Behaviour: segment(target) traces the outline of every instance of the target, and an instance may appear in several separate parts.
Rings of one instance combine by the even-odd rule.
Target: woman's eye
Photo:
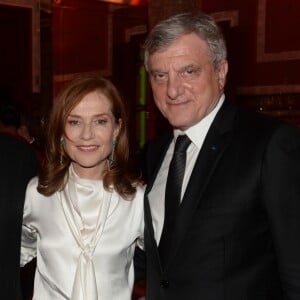
[[[107,123],[107,120],[105,119],[99,119],[94,122],[99,125],[103,125]]]
[[[68,120],[68,124],[72,126],[79,125],[80,124],[78,120]]]

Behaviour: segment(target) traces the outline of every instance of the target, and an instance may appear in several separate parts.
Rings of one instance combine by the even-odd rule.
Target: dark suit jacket
[[[175,240],[165,268],[162,268],[154,235],[148,195],[172,137],[164,138],[150,144],[147,159],[149,180],[145,197],[145,243],[147,267],[147,283],[146,300],[257,300],[300,299],[300,133],[297,129],[259,115],[250,114],[225,102],[218,113],[210,128],[198,157],[180,208],[174,232]]]
[[[14,300],[21,299],[20,280],[19,274],[20,266],[20,246],[21,228],[23,212],[23,207],[26,187],[29,180],[37,173],[38,163],[33,149],[26,143],[14,137],[0,133],[0,236],[1,240],[0,245],[0,299]]]

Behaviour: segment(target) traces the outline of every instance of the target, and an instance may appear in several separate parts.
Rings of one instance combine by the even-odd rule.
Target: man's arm
[[[300,298],[300,133],[299,129],[284,125],[275,131],[268,145],[262,171],[262,182],[263,196],[269,220],[271,232],[273,239],[284,295],[284,299],[295,300]]]
[[[137,282],[146,278],[146,257],[145,252],[138,247],[136,247],[134,255],[134,262],[135,278],[135,282]]]

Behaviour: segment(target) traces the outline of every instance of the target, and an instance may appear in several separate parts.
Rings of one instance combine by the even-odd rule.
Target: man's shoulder
[[[18,151],[31,151],[32,147],[23,139],[16,136],[4,133],[0,133],[0,145],[3,146],[12,147]]]
[[[249,110],[237,106],[233,128],[234,133],[238,136],[243,137],[248,139],[248,140],[252,138],[257,140],[268,140],[274,137],[281,139],[288,139],[299,140],[300,136],[300,128],[294,125],[275,117]]]
[[[1,155],[17,155],[22,157],[35,156],[35,152],[33,148],[30,144],[24,140],[11,135],[0,133],[0,151]]]
[[[236,114],[236,123],[238,124],[240,128],[248,128],[254,130],[271,130],[271,131],[279,127],[289,125],[287,124],[283,121],[279,119],[263,113],[262,112],[258,112],[243,108],[244,107],[237,107]]]
[[[38,167],[38,161],[36,157],[35,151],[31,145],[21,140],[9,135],[4,134],[0,134],[0,164],[4,170],[14,170],[15,168],[19,169],[21,166],[26,169],[31,176],[37,173]]]

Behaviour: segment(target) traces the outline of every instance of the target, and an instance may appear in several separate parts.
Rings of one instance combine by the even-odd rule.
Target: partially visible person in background
[[[1,262],[0,263],[0,299],[18,300],[22,299],[20,279],[20,248],[21,228],[26,186],[30,179],[37,174],[38,168],[38,161],[32,148],[18,136],[17,129],[20,123],[20,115],[18,107],[11,99],[7,99],[0,96],[0,185],[0,234],[1,238],[0,251]]]
[[[18,128],[18,134],[24,138],[29,144],[33,144],[36,140],[33,133],[32,132],[32,128],[33,126],[31,117],[27,116],[29,115],[22,114],[20,120],[20,124]]]
[[[131,300],[134,279],[133,254],[138,240],[143,235],[143,187],[139,185],[139,179],[134,177],[128,170],[129,147],[127,133],[127,117],[124,104],[117,90],[111,82],[103,78],[91,75],[77,78],[64,88],[56,100],[47,125],[46,142],[46,160],[39,177],[34,178],[28,185],[25,202],[22,237],[21,265],[28,263],[33,257],[37,257],[37,263],[33,298],[41,300],[63,300],[67,299],[78,300]]]
[[[17,130],[18,134],[28,142],[33,148],[41,165],[43,165],[45,160],[42,148],[40,144],[38,143],[36,135],[37,135],[37,131],[35,121],[33,117],[28,114],[22,113],[20,119],[20,124]]]

